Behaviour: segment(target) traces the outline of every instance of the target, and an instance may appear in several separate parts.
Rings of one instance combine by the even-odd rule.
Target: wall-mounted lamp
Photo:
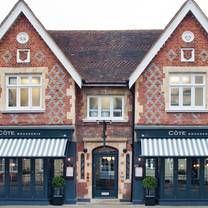
[[[127,153],[127,149],[125,147],[123,150],[123,153]]]
[[[87,153],[88,151],[87,147],[86,149],[85,147],[83,150],[84,153]]]

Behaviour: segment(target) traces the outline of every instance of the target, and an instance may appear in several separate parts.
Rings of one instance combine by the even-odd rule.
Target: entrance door
[[[108,147],[100,147],[102,148],[98,148],[93,151],[93,197],[102,198],[113,198],[117,197],[118,187],[118,151],[112,148]]]

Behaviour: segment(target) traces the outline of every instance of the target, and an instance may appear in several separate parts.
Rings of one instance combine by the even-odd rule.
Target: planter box
[[[55,196],[57,197],[52,197],[51,202],[52,205],[63,205],[64,201],[64,197],[62,196],[59,197]]]
[[[52,205],[63,205],[64,203],[64,189],[62,188],[53,188],[53,193],[51,199],[51,201],[50,201]]]
[[[148,206],[152,206],[156,205],[156,197],[154,196],[145,196],[145,205]]]

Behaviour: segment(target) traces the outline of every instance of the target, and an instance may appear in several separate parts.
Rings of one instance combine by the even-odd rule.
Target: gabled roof
[[[128,86],[128,80],[131,73],[135,70],[137,66],[143,58],[146,53],[159,37],[162,31],[160,30],[125,30],[121,31],[49,31],[49,32],[58,45],[63,51],[82,77],[86,84],[97,84],[95,83],[104,84],[106,83],[111,84],[118,84],[122,83]]]
[[[158,52],[168,39],[170,36],[181,22],[186,15],[190,12],[192,12],[192,13],[205,30],[207,33],[208,31],[208,20],[206,16],[199,7],[194,0],[187,0],[171,21],[164,30],[160,37],[156,42],[150,49],[144,58],[139,64],[136,69],[131,75],[129,79],[129,87],[131,87],[136,81]]]
[[[80,88],[82,84],[82,80],[79,74],[62,51],[48,33],[44,27],[36,17],[25,2],[23,0],[19,0],[4,20],[0,26],[0,39],[4,38],[3,37],[21,13],[23,13],[27,18],[32,25],[42,38],[54,54],[59,60],[63,65],[74,80],[78,85]]]

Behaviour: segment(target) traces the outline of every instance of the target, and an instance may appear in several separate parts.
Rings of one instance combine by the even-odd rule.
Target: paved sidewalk
[[[202,208],[208,208],[208,206],[152,206],[150,207],[142,205],[136,205],[128,204],[130,205],[125,204],[111,205],[106,205],[88,204],[84,204],[80,205],[75,204],[73,205],[54,206],[50,206],[52,205],[44,206],[34,206],[22,205],[4,206],[0,206],[0,208],[45,208],[43,207],[48,208],[161,208],[190,208],[188,207],[195,208],[193,207]]]

